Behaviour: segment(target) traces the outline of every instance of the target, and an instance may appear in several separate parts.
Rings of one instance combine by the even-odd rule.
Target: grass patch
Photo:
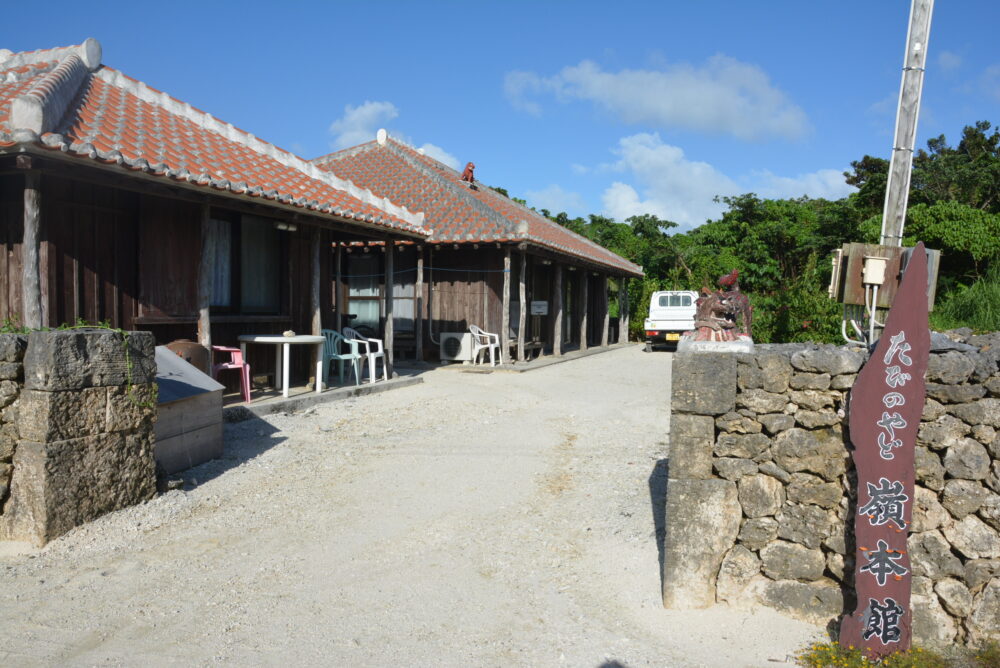
[[[871,668],[875,666],[882,668],[1000,668],[1000,642],[990,641],[976,648],[953,647],[941,651],[916,647],[904,652],[896,652],[876,661],[867,660],[862,649],[842,646],[838,643],[816,643],[796,655],[797,664],[805,668]]]
[[[940,303],[930,315],[931,327],[939,331],[961,327],[968,327],[976,331],[1000,331],[1000,267],[993,266],[987,274],[969,286],[959,285],[939,297],[943,297]]]

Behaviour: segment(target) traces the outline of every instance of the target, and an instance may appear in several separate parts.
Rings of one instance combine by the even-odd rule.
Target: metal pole
[[[931,19],[933,8],[933,0],[912,0],[910,18],[900,91],[892,155],[887,184],[880,244],[890,246],[901,246],[908,198],[915,139],[924,74]]]

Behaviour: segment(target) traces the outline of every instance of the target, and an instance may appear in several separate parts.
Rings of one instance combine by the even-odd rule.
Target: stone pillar
[[[10,495],[0,519],[0,539],[29,541],[39,546],[84,523],[102,515],[152,498],[156,491],[152,428],[157,413],[155,375],[154,338],[151,333],[96,330],[34,331],[29,336],[23,366],[25,384],[19,400],[17,429],[19,438],[12,458],[14,471],[10,484]]]
[[[730,354],[713,355],[678,355],[674,357],[671,383],[672,391],[669,465],[665,509],[665,532],[663,554],[663,601],[666,608],[704,608],[715,604],[717,576],[724,557],[735,543],[742,515],[737,485],[734,481],[714,478],[712,469],[716,416],[735,411],[737,372],[735,355]]]

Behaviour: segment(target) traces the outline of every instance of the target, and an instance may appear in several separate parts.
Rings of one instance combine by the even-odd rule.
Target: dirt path
[[[512,666],[776,666],[820,631],[763,609],[752,614],[716,609],[691,613],[662,610],[654,510],[662,505],[662,461],[666,456],[670,355],[631,347],[519,375],[466,373],[452,369],[429,372],[423,385],[323,406],[309,412],[227,426],[227,458],[189,472],[187,487],[77,529],[34,555],[0,557],[0,665],[171,665]]]

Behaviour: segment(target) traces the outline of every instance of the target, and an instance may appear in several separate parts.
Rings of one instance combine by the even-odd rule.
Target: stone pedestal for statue
[[[676,350],[677,353],[752,353],[754,349],[754,343],[751,337],[742,335],[738,336],[736,340],[728,341],[716,341],[696,340],[696,335],[692,333],[687,333],[679,339]]]

